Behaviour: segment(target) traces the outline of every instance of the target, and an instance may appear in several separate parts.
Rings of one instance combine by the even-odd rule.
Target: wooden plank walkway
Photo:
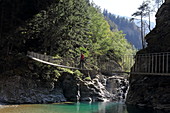
[[[132,74],[137,75],[147,75],[160,76],[170,76],[170,73],[152,73],[140,72],[129,72],[129,74],[134,75]]]
[[[140,72],[133,72],[119,71],[112,71],[112,73],[119,73],[117,74],[121,73],[119,74],[123,73],[128,74],[141,75],[151,75],[164,76],[170,76],[170,73],[154,73]]]

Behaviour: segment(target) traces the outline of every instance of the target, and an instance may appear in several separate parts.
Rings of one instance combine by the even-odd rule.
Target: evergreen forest
[[[33,51],[38,53],[45,54],[62,58],[68,58],[74,62],[74,59],[79,57],[81,53],[84,53],[86,59],[88,59],[92,68],[97,67],[96,63],[97,59],[105,59],[114,60],[121,65],[121,61],[124,55],[130,55],[135,53],[135,50],[131,44],[126,40],[128,40],[135,45],[135,47],[139,48],[139,41],[136,34],[134,32],[132,33],[133,28],[135,29],[134,25],[123,18],[116,17],[106,12],[102,13],[99,7],[92,3],[87,0],[0,0],[0,63],[4,65],[0,65],[0,74],[5,72],[9,72],[14,69],[21,67],[25,62],[27,51]],[[127,29],[126,24],[130,24],[131,27]],[[111,20],[112,22],[106,21],[105,17]],[[121,28],[117,27],[119,23],[123,26]],[[129,33],[127,35],[123,34],[127,32]],[[119,31],[121,30],[125,32]]]
[[[125,35],[126,33],[125,37],[129,43],[130,42],[133,46],[134,45],[135,48],[140,49],[142,48],[141,38],[140,34],[140,30],[134,22],[135,21],[129,21],[131,20],[124,17],[118,16],[117,16],[111,13],[109,13],[106,9],[105,11],[104,9],[103,14],[108,22],[110,26],[110,29],[113,30],[116,28],[119,30],[122,30]],[[113,24],[114,23],[116,24]]]

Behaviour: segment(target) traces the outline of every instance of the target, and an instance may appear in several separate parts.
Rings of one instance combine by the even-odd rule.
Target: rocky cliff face
[[[52,103],[68,101],[87,101],[91,102],[100,101],[121,101],[125,99],[125,95],[127,91],[128,87],[128,81],[125,79],[121,77],[110,77],[108,78],[102,75],[97,75],[94,79],[88,80],[78,80],[74,78],[76,77],[71,75],[67,74],[63,76],[63,80],[58,83],[53,82],[55,81],[42,81],[27,77],[20,76],[2,77],[0,79],[0,102],[13,104],[38,103]]]
[[[147,48],[140,51],[138,52],[141,53],[145,53],[162,52],[170,52],[170,0],[166,0],[166,2],[161,6],[156,15],[156,27],[145,37],[147,44],[148,42],[148,46]]]
[[[166,110],[170,109],[170,77],[166,76],[153,76],[149,75],[144,76],[138,75],[132,75],[130,79],[130,86],[126,101],[127,104],[129,104],[141,106],[151,107],[155,109],[161,109]]]
[[[137,105],[142,106],[146,106],[158,109],[170,110],[170,77],[168,76],[164,76],[140,75],[131,75],[130,80],[130,86],[129,91],[127,97],[126,103],[129,104]],[[156,15],[156,27],[146,36],[146,40],[148,43],[148,47],[138,52],[138,54],[141,53],[146,53],[165,52],[170,52],[170,0],[166,0],[165,2],[158,11]],[[142,68],[142,64],[135,64],[137,65]]]
[[[54,82],[43,82],[35,80],[31,78],[19,76],[15,75],[17,76],[5,77],[1,77],[0,80],[0,102],[13,104],[14,103],[52,103],[66,101],[65,97],[63,96],[63,92],[61,88],[57,86]]]
[[[126,78],[116,76],[108,77],[107,77],[103,75],[99,74],[95,76],[93,77],[95,78],[80,80],[81,79],[76,80],[74,76],[66,75],[61,77],[63,78],[61,83],[62,90],[63,88],[64,95],[67,99],[69,101],[87,101],[91,102],[100,101],[117,101],[124,100],[127,92],[128,86],[128,82]]]
[[[15,62],[15,67],[13,66],[10,70],[0,74],[0,102],[7,103],[46,103],[59,102],[66,101],[66,99],[63,94],[63,90],[59,87],[58,82],[55,75],[53,74],[48,66],[40,64],[35,64],[37,63],[25,57],[23,57],[18,61],[17,59]]]
[[[122,77],[117,76],[107,77],[103,75],[95,75],[97,76],[93,79],[89,81],[82,82],[80,85],[80,100],[83,101],[89,101],[87,100],[94,101],[121,101],[125,100],[126,93],[128,88],[128,83],[127,79],[126,79]]]
[[[128,81],[122,77],[114,76],[107,77],[103,75],[97,75],[93,73],[90,73],[94,76],[88,77],[90,76],[84,77],[89,73],[85,72],[84,76],[81,80],[76,74],[70,74],[66,72],[63,72],[61,77],[57,78],[55,74],[54,75],[53,67],[49,67],[48,65],[44,65],[28,59],[24,57],[21,64],[16,68],[11,69],[11,70],[4,73],[1,73],[0,78],[0,102],[4,103],[13,104],[37,103],[53,103],[67,101],[111,101],[115,101],[124,100],[128,87]]]

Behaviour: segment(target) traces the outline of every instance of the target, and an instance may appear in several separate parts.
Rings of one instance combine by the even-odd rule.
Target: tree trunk
[[[141,14],[141,34],[142,46],[143,50],[144,49],[144,45],[143,32],[143,14]]]
[[[151,31],[151,23],[150,14],[150,10],[149,12],[149,16],[148,14],[149,18],[149,23],[148,28],[149,26],[149,31]]]

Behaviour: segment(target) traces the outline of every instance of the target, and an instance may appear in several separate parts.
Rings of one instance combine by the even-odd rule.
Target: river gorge
[[[3,42],[6,48],[1,51],[2,55],[0,58],[1,65],[0,74],[0,113],[165,113],[170,111],[170,76],[150,75],[146,73],[142,75],[138,74],[129,74],[131,75],[112,73],[109,75],[105,74],[100,71],[96,62],[91,62],[95,60],[94,58],[105,56],[106,60],[109,55],[116,59],[115,55],[109,54],[115,51],[108,50],[106,55],[97,56],[101,51],[94,53],[97,51],[92,51],[92,53],[90,65],[91,71],[75,70],[56,67],[41,63],[33,60],[27,57],[26,51],[33,50],[46,54],[47,50],[53,51],[51,49],[58,50],[58,45],[55,49],[51,44],[55,35],[49,42],[44,38],[48,43],[47,47],[41,46],[37,46],[37,35],[33,42],[33,35],[25,41],[26,40],[19,40],[24,44],[19,48],[17,40],[14,45],[10,45],[13,40],[8,41],[9,37],[13,37],[11,35]],[[156,15],[156,26],[146,37],[147,47],[137,52],[137,54],[144,54],[166,52],[170,52],[170,0],[165,0],[164,4],[161,6]],[[63,56],[68,52],[69,56],[72,52],[73,58],[79,53],[78,49],[70,50],[65,46],[65,42],[69,43],[70,41],[68,38],[68,42],[64,41],[59,43],[64,45],[57,51],[53,52],[56,54],[61,52]],[[140,67],[141,70],[146,69],[145,61],[140,61],[142,62],[135,63],[134,66]],[[29,32],[21,32],[21,37],[26,34],[30,32],[28,29]],[[89,52],[91,48],[89,49],[83,48],[84,51]],[[38,14],[36,23],[41,16],[41,14]],[[17,28],[23,31],[24,31],[23,26]],[[14,32],[15,38],[19,37]],[[36,28],[36,34],[40,34]],[[167,59],[167,63],[169,66],[170,63]],[[50,9],[48,17],[52,11]],[[60,49],[66,47],[64,51]],[[41,41],[43,40],[38,40],[39,45]],[[46,12],[41,11],[43,15]],[[170,70],[170,67],[165,67],[169,70]],[[32,44],[35,40],[36,44]],[[76,47],[80,45],[73,45]],[[31,33],[35,33],[33,30]],[[115,67],[116,69],[121,67]],[[117,63],[120,62],[115,60]],[[6,47],[6,42],[8,43]],[[8,53],[6,57],[6,52]],[[49,32],[51,29],[48,29]],[[66,38],[65,37],[59,40]]]

